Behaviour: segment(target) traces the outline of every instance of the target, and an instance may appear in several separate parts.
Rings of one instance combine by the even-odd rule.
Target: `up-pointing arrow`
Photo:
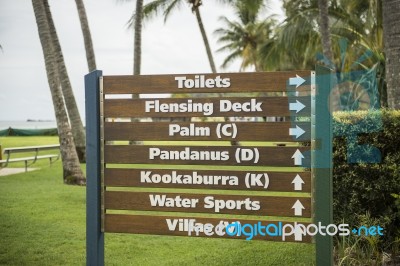
[[[289,128],[289,135],[291,136],[295,136],[297,140],[297,138],[298,138],[306,132],[303,129],[296,125],[296,128]]]
[[[297,224],[296,224],[294,228],[294,231],[295,241],[302,241],[302,237],[304,233],[305,236],[305,233],[301,227],[301,225]]]
[[[302,210],[305,209],[301,202],[298,200],[297,200],[292,207],[293,210],[294,208],[294,215],[297,216],[302,216]]]
[[[302,186],[304,183],[303,179],[301,178],[299,174],[298,173],[294,179],[293,178],[292,184],[294,184],[294,190],[296,191],[300,191],[302,190]]]
[[[292,86],[296,86],[296,89],[305,82],[305,79],[304,79],[296,74],[296,77],[292,78],[289,78],[289,85]]]
[[[294,165],[302,165],[302,159],[305,158],[302,153],[301,153],[299,149],[298,148],[291,158],[294,159]]]
[[[290,103],[289,106],[289,110],[292,111],[296,111],[296,113],[297,113],[304,109],[305,107],[305,105],[299,101],[297,100],[296,99],[296,103]]]

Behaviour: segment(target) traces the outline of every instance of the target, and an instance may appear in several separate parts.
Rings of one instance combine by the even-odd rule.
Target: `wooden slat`
[[[184,170],[154,169],[126,169],[106,168],[104,176],[105,186],[112,187],[136,187],[194,189],[216,189],[237,190],[270,191],[280,191],[295,192],[293,181],[298,174],[303,181],[302,188],[299,192],[311,192],[311,181],[310,172],[277,172],[245,171],[211,170],[194,170],[196,171]],[[184,180],[194,180],[194,175],[199,180],[206,180],[208,181],[193,181],[189,184]],[[250,177],[247,183],[250,184],[250,188],[246,186],[246,177],[248,174]],[[267,188],[264,188],[266,180],[264,174],[267,175],[268,184]],[[211,176],[214,178],[208,178],[200,179],[199,177]],[[259,180],[261,181],[251,183],[251,180]],[[166,178],[162,178],[165,174]],[[213,180],[210,183],[208,180]]]
[[[205,213],[231,214],[248,215],[295,217],[293,205],[299,200],[303,206],[302,215],[297,217],[311,217],[311,199],[307,197],[288,197],[266,196],[232,195],[213,195],[181,193],[141,192],[105,191],[105,208],[111,210],[125,210],[148,211],[182,212]],[[162,197],[169,198],[175,202],[176,197],[181,197],[181,207],[175,205],[170,207],[151,204],[151,200],[157,197]],[[228,207],[222,208],[222,204],[227,204]],[[218,209],[214,206],[218,205]]]
[[[310,78],[311,71],[290,71],[286,72],[265,72],[243,73],[228,73],[208,74],[156,75],[103,76],[103,86],[105,94],[117,94],[154,93],[201,93],[205,92],[210,93],[247,92],[264,92],[287,91],[288,80],[298,75],[306,79]],[[194,79],[198,76],[202,76],[206,79],[215,79],[219,77],[222,79],[230,78],[230,86],[223,88],[205,88],[205,85],[200,88],[194,88],[188,89],[182,88],[178,88],[178,83],[174,77],[185,77],[190,79]],[[293,91],[295,86],[290,86]]]
[[[104,104],[104,116],[113,118],[118,117],[230,117],[234,116],[251,117],[280,116],[310,116],[310,96],[304,96],[302,97],[246,97],[236,97],[228,98],[224,97],[220,98],[173,98],[151,99],[105,99]],[[153,100],[158,100],[159,105],[169,106],[171,104],[178,104],[180,107],[183,104],[188,104],[188,100],[191,100],[192,105],[196,105],[213,104],[213,113],[209,115],[205,112],[154,112],[154,109],[150,109],[152,112],[146,112],[146,103],[147,101],[149,106]],[[251,100],[252,99],[257,99],[257,101],[261,103],[262,112],[257,111],[251,112],[236,112],[230,111],[224,112],[220,112],[220,101],[230,100],[233,103],[238,103],[242,104]],[[297,100],[306,106],[303,110],[297,113],[294,111],[289,111],[289,103],[296,103]]]
[[[310,147],[254,147],[210,146],[204,147],[194,146],[190,147],[178,146],[151,146],[121,145],[105,145],[105,163],[120,164],[145,164],[198,165],[231,165],[254,166],[295,166],[293,156],[297,149],[301,151],[304,155],[303,164],[305,167],[310,165],[309,153],[304,153]],[[179,152],[191,154],[197,154],[203,151],[209,155],[209,158],[195,160],[194,157],[171,159],[164,159],[159,156],[150,159],[150,154],[155,151],[160,151],[161,154],[173,152]],[[259,160],[245,161],[238,163],[234,157],[238,149],[246,149],[257,150],[259,154]],[[213,157],[221,160],[212,160]]]
[[[286,226],[287,224],[294,225],[294,223],[289,222],[267,221],[246,220],[240,219],[211,218],[189,217],[167,216],[153,216],[137,215],[115,214],[105,214],[105,232],[116,233],[148,234],[155,235],[188,236],[188,230],[190,219],[195,225],[204,224],[211,224],[213,228],[221,224],[227,223],[240,222],[242,225],[247,224],[258,224],[260,221],[263,226],[269,226],[269,232],[273,233],[276,232],[273,228],[280,228]],[[256,234],[253,239],[256,240],[277,241],[311,243],[312,239],[310,236],[302,236],[301,241],[295,241],[294,235],[288,236],[283,240],[282,236],[273,236]],[[198,235],[194,232],[190,235],[193,237],[208,237],[219,238],[246,239],[245,235],[237,236],[229,236],[225,234],[224,236],[219,236],[215,234],[207,236],[201,231]],[[177,220],[181,219],[181,231],[179,231],[179,224],[174,231],[168,227],[167,221],[173,223],[175,219]],[[301,223],[306,226],[310,223]],[[289,228],[285,231],[289,233]]]
[[[105,135],[105,140],[130,140],[135,141],[139,140],[180,141],[178,140],[209,141],[221,140],[252,141],[280,141],[284,142],[297,141],[306,141],[310,140],[310,123],[302,123],[280,122],[275,123],[253,122],[233,122],[227,123],[205,122],[172,122],[168,123],[162,122],[138,122],[134,123],[120,122],[107,122],[104,129]],[[298,138],[294,136],[289,135],[289,128],[296,128],[296,124],[306,132]],[[221,134],[226,131],[226,136]],[[221,132],[221,128],[226,130]],[[237,132],[236,136],[233,134]]]

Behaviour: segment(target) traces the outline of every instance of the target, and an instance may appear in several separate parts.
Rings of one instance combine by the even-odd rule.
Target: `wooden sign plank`
[[[201,194],[177,193],[149,192],[105,191],[105,209],[114,210],[158,211],[171,212],[185,212],[202,213],[229,214],[271,216],[296,217],[311,217],[311,199],[308,197],[288,197],[266,196],[234,195]]]
[[[268,123],[262,122],[231,122],[227,123],[207,122],[172,122],[168,123],[162,122],[138,122],[134,123],[120,122],[106,122],[104,128],[105,140],[121,140],[144,141],[148,140],[171,141],[183,141],[187,140],[200,141],[232,140],[239,141],[288,141],[310,141],[311,127],[310,123],[302,122],[297,123],[285,122]]]
[[[209,189],[232,190],[267,191],[298,192],[311,192],[311,179],[310,172],[281,172],[243,171],[221,170],[181,170],[159,169],[129,169],[105,168],[104,183],[106,187],[132,187],[165,188],[192,189]]]
[[[300,166],[307,167],[310,165],[309,152],[304,153],[310,149],[309,147],[264,147],[242,146],[164,146],[138,145],[105,145],[105,163],[120,164],[159,164],[182,165],[231,165],[254,166]],[[305,157],[296,159],[298,156]]]
[[[291,233],[291,226],[295,228],[296,224],[291,222],[264,221],[237,219],[215,218],[191,217],[167,216],[128,215],[124,214],[105,214],[105,232],[116,233],[148,234],[153,235],[189,236],[189,230],[193,229],[197,229],[199,233],[194,232],[190,232],[190,237],[206,237],[232,239],[244,239],[249,238],[249,235],[242,235],[229,236],[225,233],[224,235],[220,236],[225,230],[215,233],[213,232],[221,229],[217,228],[220,224],[227,225],[238,221],[242,225],[248,224],[255,225],[257,229],[253,229],[254,235],[253,240],[257,240],[285,242],[293,242],[312,243],[312,237],[308,235],[300,235],[296,240],[294,233],[290,235],[283,237],[280,232]],[[258,230],[260,224],[266,227]],[[300,223],[306,227],[310,223]],[[211,228],[208,231],[203,228]],[[266,235],[259,234],[260,231]]]
[[[164,75],[140,75],[118,76],[103,76],[103,88],[105,94],[129,94],[144,93],[148,94],[157,93],[217,93],[240,92],[273,92],[286,91],[289,84],[289,79],[294,78],[298,75],[307,80],[311,75],[311,71],[300,70],[296,71],[237,73],[200,74]],[[290,86],[293,91],[296,86]]]
[[[305,96],[301,97],[243,97],[199,98],[181,98],[141,99],[104,99],[104,114],[106,118],[137,117],[141,118],[144,117],[231,117],[235,116],[242,117],[290,116],[310,116],[310,96]],[[250,99],[255,99],[262,111],[257,110],[250,112],[246,112],[238,108],[245,109],[252,100]],[[297,112],[296,110],[290,111],[290,104],[297,104],[296,100],[305,106],[303,109]]]

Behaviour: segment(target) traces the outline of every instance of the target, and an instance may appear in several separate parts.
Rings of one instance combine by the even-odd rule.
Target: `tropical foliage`
[[[216,52],[228,52],[221,67],[226,69],[234,60],[241,60],[239,71],[252,70],[259,71],[276,70],[313,69],[316,63],[329,66],[336,71],[338,90],[343,91],[338,110],[355,110],[385,106],[395,108],[399,106],[398,72],[397,57],[399,53],[399,42],[390,36],[398,36],[398,27],[394,26],[398,20],[398,5],[393,4],[397,1],[367,0],[282,0],[283,8],[286,18],[279,23],[274,15],[267,12],[269,1],[265,0],[219,0],[235,10],[235,18],[221,17],[219,27],[214,31],[220,45]],[[137,0],[135,13],[131,20],[132,24],[135,28],[135,40],[134,73],[140,74],[140,38],[142,18],[145,20],[161,14],[166,21],[178,8],[189,7],[195,15],[203,40],[212,73],[217,71],[211,49],[200,12],[203,1],[199,0],[153,0],[149,1]],[[87,21],[82,0],[76,0],[82,23]],[[79,127],[72,125],[72,132]],[[90,70],[95,66],[93,54],[93,62]],[[59,75],[63,76],[62,65]],[[85,34],[91,35],[88,29]],[[75,140],[80,139],[74,135]],[[386,55],[390,55],[390,61]],[[78,143],[78,149],[82,145]]]
[[[221,66],[224,69],[237,59],[241,62],[239,71],[251,70],[262,71],[305,69],[313,69],[316,64],[324,64],[337,71],[337,84],[348,84],[347,81],[368,83],[367,87],[353,87],[351,94],[357,94],[360,89],[365,89],[369,93],[373,90],[378,91],[379,98],[370,99],[370,108],[387,105],[386,65],[383,41],[383,29],[382,0],[355,0],[351,1],[343,0],[283,0],[283,7],[286,18],[283,22],[279,23],[274,15],[266,12],[269,1],[263,0],[219,0],[235,10],[235,19],[222,16],[220,20],[220,27],[214,31],[221,46],[215,51],[228,53]],[[217,72],[210,46],[200,14],[200,6],[204,3],[200,0],[153,0],[144,5],[143,12],[144,19],[149,19],[160,14],[167,20],[173,12],[185,6],[189,7],[196,16],[206,49],[212,72]],[[349,103],[343,110],[357,109],[359,105],[356,98],[351,101],[347,99]],[[137,11],[131,22],[138,15]],[[376,83],[371,82],[372,76]],[[358,74],[363,72],[366,76]]]
[[[164,22],[166,22],[170,15],[175,11],[180,8],[184,5],[186,5],[191,8],[192,12],[195,14],[196,18],[202,37],[205,47],[207,55],[211,70],[214,74],[217,72],[207,35],[204,26],[200,11],[200,7],[202,4],[202,0],[154,0],[144,6],[143,7],[143,14],[145,19],[149,19],[154,16],[161,12],[164,17]]]
[[[220,19],[224,26],[218,29],[213,33],[219,37],[218,42],[224,45],[216,51],[218,52],[227,51],[229,54],[220,67],[225,68],[236,59],[241,59],[242,61],[240,68],[241,72],[252,65],[256,71],[261,71],[262,67],[258,58],[259,45],[267,40],[272,38],[273,34],[273,29],[277,23],[275,19],[272,16],[261,21],[259,19],[260,15],[265,7],[264,5],[264,1],[259,0],[255,1],[237,1],[232,4],[239,21],[234,21],[230,20],[226,17],[221,17]]]
[[[356,82],[362,80],[367,87],[359,87],[350,89],[355,90],[354,94],[361,89],[368,91],[378,90],[380,98],[370,100],[370,107],[387,106],[387,101],[385,75],[385,59],[383,41],[382,12],[382,2],[378,0],[363,1],[359,0],[350,1],[340,0],[329,1],[328,16],[332,56],[323,51],[328,49],[323,49],[320,24],[321,16],[319,4],[326,1],[306,0],[282,1],[286,19],[278,25],[273,15],[261,16],[265,1],[253,1],[250,8],[247,0],[228,1],[236,12],[238,20],[231,20],[225,17],[221,18],[223,26],[215,31],[219,38],[219,43],[224,45],[217,51],[228,51],[229,53],[221,67],[225,67],[235,59],[241,59],[241,71],[251,66],[257,71],[266,70],[278,70],[311,69],[318,63],[326,65],[337,71],[337,84],[348,84],[347,81]],[[356,99],[344,109],[357,109]],[[378,81],[372,85],[372,80]]]

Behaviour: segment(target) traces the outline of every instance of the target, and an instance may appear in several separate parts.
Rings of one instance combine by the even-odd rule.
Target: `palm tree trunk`
[[[89,25],[83,0],[75,0],[77,8],[83,35],[86,54],[87,61],[89,72],[93,71],[97,69],[95,60],[95,56],[94,51],[91,35]]]
[[[142,30],[143,10],[142,12],[143,6],[143,0],[136,0],[135,16],[134,27],[134,39],[133,44],[134,44],[133,48],[134,52],[133,65],[133,75],[140,75],[141,71],[141,46]],[[144,142],[135,140],[136,141],[130,141],[129,144],[134,145],[144,144],[142,143]],[[131,122],[140,122],[140,118],[131,118]],[[133,94],[132,97],[134,99],[138,99],[140,95]]]
[[[200,30],[204,43],[206,50],[209,62],[212,72],[213,73],[217,73],[212,53],[207,36],[202,20],[199,9],[198,5],[197,7],[194,7],[194,9],[197,20]],[[236,141],[232,141],[230,142],[232,146],[235,146],[239,144],[240,143]],[[225,122],[229,122],[229,118],[227,117],[223,119]]]
[[[74,141],[69,124],[60,85],[56,63],[54,56],[54,52],[52,43],[52,39],[47,19],[45,6],[48,5],[47,0],[32,0],[32,3],[34,11],[39,34],[39,36],[42,47],[48,80],[54,107],[57,124],[63,168],[63,177],[64,183],[71,184],[85,184],[85,178],[81,169],[75,147]]]
[[[217,72],[214,61],[210,46],[204,27],[200,13],[199,8],[200,7],[195,7],[194,9],[197,20],[201,33],[206,50],[209,62],[212,72],[212,73],[216,73]]]
[[[61,83],[62,91],[69,118],[71,125],[72,132],[76,146],[77,151],[80,162],[85,162],[86,153],[85,132],[73,92],[69,77],[67,72],[63,55],[57,34],[52,17],[49,6],[46,0],[44,6],[48,22],[54,53],[56,66],[58,70],[58,75]]]
[[[321,42],[323,50],[323,52],[325,56],[332,64],[333,66],[333,58],[331,42],[330,36],[329,21],[329,9],[328,0],[318,0],[319,14],[319,26],[321,37]]]
[[[256,72],[260,72],[261,70],[260,64],[258,59],[257,52],[257,45],[256,43],[253,47],[253,54],[252,56],[253,62],[255,69]]]
[[[384,37],[384,41],[386,60],[386,72],[387,90],[387,94],[388,106],[393,109],[400,110],[400,41],[400,15],[400,5],[398,0],[386,0],[382,2],[383,8],[383,21]]]
[[[134,53],[133,74],[136,75],[140,75],[141,71],[141,43],[142,27],[143,11],[142,13],[143,5],[143,0],[136,0],[135,18],[134,35]]]

